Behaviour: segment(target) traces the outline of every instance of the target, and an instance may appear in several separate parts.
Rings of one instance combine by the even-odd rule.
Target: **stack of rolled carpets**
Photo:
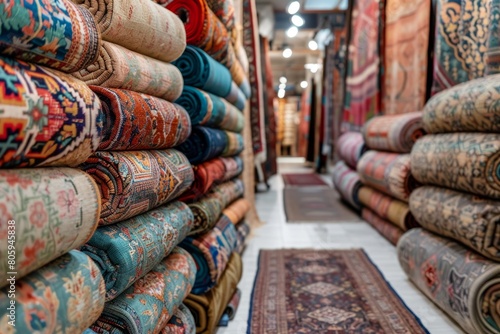
[[[409,153],[415,143],[425,132],[423,128],[421,111],[404,114],[373,117],[363,128],[363,135],[367,147],[372,150],[367,151],[358,162],[357,169],[361,181],[365,186],[358,193],[359,200],[364,206],[362,215],[370,224],[393,244],[395,245],[402,234],[407,230],[419,226],[413,217],[407,204],[410,195],[419,185],[412,176],[412,167]]]
[[[168,323],[167,326],[160,331],[160,334],[194,334],[196,331],[196,324],[193,316],[191,312],[188,307],[181,303],[180,305]]]

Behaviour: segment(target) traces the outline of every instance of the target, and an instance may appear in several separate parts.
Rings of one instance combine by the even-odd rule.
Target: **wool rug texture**
[[[434,95],[427,103],[424,109],[422,118],[424,129],[429,133],[468,132],[500,132],[500,107],[497,102],[500,98],[500,75],[493,75],[460,84]]]
[[[370,149],[401,153],[409,153],[417,140],[425,134],[422,121],[422,112],[412,112],[399,115],[387,115],[375,117],[365,124],[362,131],[366,146]]]
[[[100,44],[100,35],[94,19],[88,10],[74,4],[68,0],[53,1],[45,0],[33,2],[22,0],[16,0],[3,3],[0,11],[2,18],[0,22],[0,48],[3,55],[35,63],[70,73],[81,69],[96,61]]]
[[[181,95],[175,102],[185,108],[189,115],[193,125],[201,125],[240,133],[243,129],[244,123],[244,116],[239,110],[224,99],[198,89],[193,87],[185,86]]]
[[[281,174],[286,188],[295,187],[302,187],[319,186],[330,187],[318,174],[312,173],[290,173],[288,174]]]
[[[94,178],[101,192],[101,201],[102,209],[99,224],[104,225],[112,224],[133,217],[174,199],[188,189],[194,180],[194,174],[191,166],[186,157],[178,151],[173,149],[165,150],[113,152],[98,151],[79,167]]]
[[[225,167],[225,174],[223,178],[223,181],[228,181],[241,174],[242,174],[244,166],[243,164],[243,160],[242,158],[238,156],[233,156],[235,157],[221,157],[219,158],[223,163]]]
[[[240,134],[228,131],[224,131],[225,135],[227,139],[227,144],[221,155],[223,157],[231,157],[239,154],[243,151],[244,147],[244,143],[243,136]]]
[[[383,219],[371,210],[367,208],[363,208],[361,214],[363,219],[368,223],[381,235],[388,241],[393,245],[396,246],[398,242],[401,237],[405,232],[395,225],[394,224]]]
[[[410,198],[410,208],[414,216],[424,228],[439,235],[453,239],[473,249],[482,255],[500,263],[500,247],[498,227],[500,212],[497,201],[443,188],[431,186],[425,186],[414,191]]]
[[[103,39],[110,42],[121,45],[129,50],[166,62],[171,62],[180,56],[186,46],[186,36],[182,22],[176,15],[162,8],[150,0],[72,0],[77,4],[89,9],[97,23]]]
[[[432,93],[436,93],[461,83],[488,75],[500,73],[500,33],[498,29],[500,18],[498,14],[498,4],[494,1],[483,0],[471,1],[439,0],[436,3],[436,32],[434,50],[433,80]]]
[[[90,86],[93,92],[97,94],[101,102],[103,115],[103,133],[101,142],[98,150],[110,150],[114,151],[125,150],[145,150],[170,148],[179,145],[187,139],[191,132],[191,123],[189,115],[181,106],[150,95],[137,93],[129,90],[106,88],[95,86]]]
[[[382,101],[384,114],[397,114],[408,113],[421,110],[425,104],[427,95],[427,79],[429,60],[429,43],[431,28],[431,16],[432,0],[405,1],[401,0],[386,0],[385,5],[386,10],[385,15],[384,68]]]
[[[212,229],[200,235],[186,238],[180,243],[179,247],[183,248],[191,254],[196,264],[197,270],[196,278],[191,292],[192,294],[201,295],[215,287],[221,278],[233,251],[236,246],[237,234],[235,226],[226,216],[222,215],[216,224]]]
[[[492,198],[500,199],[500,134],[466,133],[427,135],[417,142],[411,153],[411,170],[415,179],[423,184],[430,184],[458,190]]]
[[[235,9],[233,0],[207,0],[207,3],[210,8],[217,17],[224,25],[227,28],[228,32],[232,31],[235,26],[235,17],[234,13]]]
[[[72,75],[88,84],[110,88],[117,88],[126,89],[158,97],[170,101],[174,101],[181,95],[183,87],[183,81],[181,73],[175,66],[135,52],[127,49],[119,45],[103,41],[100,49],[99,56],[96,62],[86,68],[72,74]]]
[[[164,258],[186,237],[193,225],[194,217],[188,206],[184,203],[175,201],[142,214],[116,224],[99,227],[93,236],[81,249],[86,254],[97,264],[104,278],[106,286],[106,301],[114,299],[136,281],[145,275],[151,270]],[[132,244],[134,251],[129,251]]]
[[[333,84],[331,93],[333,98],[332,111],[332,142],[335,144],[342,133],[341,130],[345,101],[345,84],[347,64],[347,59],[346,55],[348,34],[349,30],[350,22],[348,19],[349,15],[349,11],[347,11],[343,27],[337,27],[333,29],[334,40],[333,41],[334,62],[333,71]]]
[[[245,221],[242,221],[236,225],[237,233],[237,243],[234,252],[239,254],[241,255],[242,254],[244,250],[246,245],[246,241],[251,231],[251,228],[248,222],[244,220]]]
[[[332,172],[333,178],[333,183],[335,188],[343,198],[357,210],[361,209],[361,204],[359,200],[358,195],[359,190],[362,185],[358,173],[350,168],[344,161],[339,161],[334,167]]]
[[[226,217],[235,225],[236,225],[241,221],[242,221],[246,214],[250,211],[251,207],[251,203],[246,199],[242,198],[235,201],[228,206],[223,210],[222,215]]]
[[[213,187],[209,193],[202,197],[199,201],[189,204],[189,206],[193,213],[195,218],[195,222],[190,234],[191,235],[199,234],[210,230],[217,222],[223,210],[234,201],[242,196],[244,192],[244,185],[242,181],[238,179],[235,179]]]
[[[358,196],[361,203],[375,213],[381,218],[395,225],[404,231],[420,226],[410,211],[408,204],[389,196],[387,196],[367,186],[364,186],[360,188]]]
[[[224,98],[229,102],[236,106],[239,110],[243,111],[246,105],[247,98],[244,94],[239,88],[234,81],[233,81],[231,85],[231,89],[229,95],[225,96]]]
[[[116,298],[106,303],[103,312],[97,321],[91,326],[92,330],[99,332],[106,330],[113,333],[159,333],[166,325],[184,299],[190,292],[196,273],[196,266],[190,254],[180,248],[176,247],[169,256],[165,258],[155,267]]]
[[[361,182],[374,188],[386,194],[394,197],[402,201],[407,202],[412,191],[421,185],[415,179],[412,174],[412,168],[411,159],[409,154],[401,154],[372,151],[366,152],[358,163],[357,169]]]
[[[35,168],[33,169],[20,169],[0,170],[0,244],[2,245],[0,265],[0,288],[10,284],[7,280],[10,267],[7,254],[8,248],[12,241],[9,221],[15,220],[16,279],[20,279],[27,274],[41,267],[72,249],[82,246],[92,235],[96,229],[100,214],[100,195],[97,186],[91,177],[77,169],[69,168]]]
[[[103,310],[105,289],[102,277],[94,262],[84,254],[76,250],[72,250],[43,267],[16,282],[16,319],[14,332],[21,333],[53,333],[59,331],[63,333],[81,333],[97,319]],[[8,288],[4,288],[0,294],[0,306],[4,311],[11,305],[8,296]],[[3,312],[0,322],[4,325],[2,330],[7,328],[9,319],[7,312]]]
[[[398,245],[398,255],[400,264],[410,279],[424,294],[462,327],[466,333],[498,333],[500,329],[497,293],[500,265],[449,239],[442,238],[422,229],[413,229],[405,234],[401,239]]]
[[[214,333],[216,327],[225,310],[226,306],[235,292],[242,275],[243,264],[241,258],[238,254],[233,253],[221,278],[218,285],[204,295],[199,295],[189,294],[184,303],[190,310],[196,322],[196,334],[210,334]]]
[[[229,320],[233,320],[235,317],[240,303],[241,297],[241,291],[240,289],[236,289],[236,290],[228,304],[227,305],[224,314],[228,316]]]
[[[336,142],[336,154],[338,155],[339,159],[344,161],[348,166],[355,169],[360,158],[367,150],[362,134],[358,132],[346,132],[340,136]]]
[[[380,25],[383,8],[378,0],[361,0],[356,1],[352,9],[350,40],[347,50],[347,63],[345,97],[345,105],[342,126],[343,131],[359,131],[366,121],[372,117],[380,113],[380,85],[379,70],[381,65],[380,54],[381,27]]]
[[[102,129],[100,103],[96,95],[82,82],[68,75],[21,61],[0,57],[0,84],[4,87],[0,104],[0,168],[21,168],[39,166],[49,167],[58,166],[75,167],[86,160],[89,155],[98,148]]]
[[[160,332],[160,334],[192,334],[196,333],[196,326],[194,318],[189,309],[184,304],[180,304],[176,311],[165,327]]]
[[[285,211],[287,222],[356,222],[361,219],[351,210],[340,201],[340,197],[337,191],[333,189],[322,187],[298,187],[294,188],[285,188],[283,191]]]
[[[335,332],[356,333],[428,333],[420,322],[394,291],[362,249],[345,250],[288,249],[280,250],[260,250],[258,269],[254,284],[247,333],[257,334],[262,333],[331,333]]]

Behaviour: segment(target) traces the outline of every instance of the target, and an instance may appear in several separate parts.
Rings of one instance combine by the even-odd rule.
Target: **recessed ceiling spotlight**
[[[283,52],[283,57],[285,58],[289,58],[291,57],[293,53],[292,50],[288,47],[284,49]]]
[[[304,20],[301,16],[297,15],[293,15],[291,19],[291,21],[295,26],[300,27],[306,22]]]
[[[308,82],[304,80],[304,82],[303,80],[300,84],[300,87],[304,89],[308,87]]]
[[[287,31],[286,33],[288,37],[292,38],[296,36],[297,36],[298,32],[298,28],[295,26],[291,26]]]
[[[314,40],[310,40],[312,41],[309,41],[308,45],[309,49],[313,50],[317,50],[318,49],[318,45],[316,41]]]
[[[294,1],[290,3],[288,7],[288,12],[290,15],[294,15],[295,14],[299,11],[300,7],[300,3],[298,1]]]

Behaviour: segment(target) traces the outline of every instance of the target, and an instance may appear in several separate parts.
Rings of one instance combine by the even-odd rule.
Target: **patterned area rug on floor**
[[[343,204],[337,190],[320,187],[298,187],[296,188],[286,188],[283,190],[284,206],[287,222],[352,222],[361,221],[360,217],[345,204]]]
[[[363,250],[320,250],[304,249],[300,250],[284,249],[282,250],[262,250],[259,259],[259,268],[254,285],[247,333],[257,334],[288,333],[352,333],[428,333],[419,320],[405,305],[370,260]]]
[[[312,173],[291,173],[289,174],[282,174],[282,177],[285,184],[285,187],[289,188],[290,187],[313,186],[322,186],[329,187],[329,185],[325,182],[323,180],[318,174]]]

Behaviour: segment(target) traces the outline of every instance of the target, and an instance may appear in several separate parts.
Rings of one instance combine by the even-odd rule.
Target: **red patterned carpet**
[[[329,187],[329,185],[325,182],[323,180],[318,174],[312,173],[293,173],[289,174],[282,174],[283,179],[286,187],[305,186],[322,186]]]
[[[320,250],[304,249],[300,250],[285,249],[281,250],[262,250],[259,259],[259,270],[255,281],[249,318],[248,334],[265,334],[354,333],[364,334],[393,333],[428,333],[417,318],[411,313],[372,263],[363,250]]]

